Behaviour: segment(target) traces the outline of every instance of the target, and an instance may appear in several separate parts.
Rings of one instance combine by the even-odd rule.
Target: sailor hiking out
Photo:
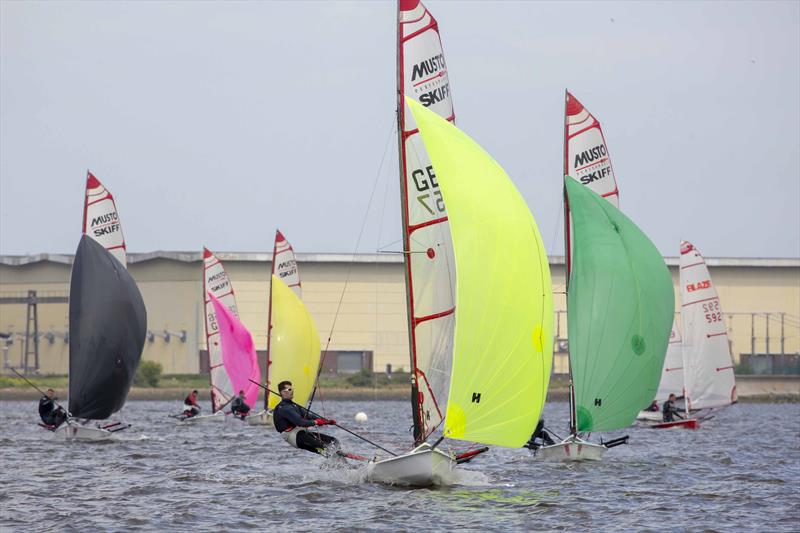
[[[310,418],[309,412],[292,401],[294,394],[292,383],[288,381],[281,381],[278,386],[278,391],[282,399],[275,408],[273,414],[273,420],[276,429],[286,441],[294,447],[322,455],[329,455],[329,451],[336,451],[339,447],[339,441],[335,438],[317,431],[312,433],[308,428],[325,425],[335,425],[337,421],[320,418]]]
[[[231,403],[231,411],[232,415],[239,418],[243,420],[246,418],[250,411],[250,406],[246,403],[244,390],[240,390],[238,396],[234,397]]]
[[[56,404],[57,399],[54,394],[54,391],[51,387],[40,400],[39,405],[39,414],[43,424],[54,429],[61,425],[67,419],[67,415],[62,407]]]

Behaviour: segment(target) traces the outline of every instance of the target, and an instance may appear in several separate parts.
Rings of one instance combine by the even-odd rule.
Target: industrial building
[[[363,367],[383,372],[409,369],[403,262],[401,256],[385,254],[297,254],[303,289],[303,299],[317,325],[323,349],[327,349],[325,368],[332,372],[354,372]],[[756,259],[706,258],[724,310],[735,365],[743,362],[754,373],[775,374],[796,372],[800,350],[800,259]],[[66,374],[68,366],[68,291],[72,255],[41,254],[24,256],[0,256],[0,326],[3,373],[14,367],[42,373]],[[148,334],[143,359],[159,362],[167,374],[201,373],[208,368],[203,317],[201,252],[154,252],[128,255],[128,268],[140,287],[148,311]],[[251,330],[258,350],[266,349],[268,282],[271,269],[271,253],[218,253],[233,284],[242,321]],[[557,318],[554,373],[567,373],[566,350],[568,344],[565,307],[563,256],[550,257]],[[677,289],[677,258],[666,258]]]

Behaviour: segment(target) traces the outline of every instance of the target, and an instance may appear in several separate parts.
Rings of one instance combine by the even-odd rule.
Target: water
[[[714,531],[753,530],[788,531],[800,528],[800,404],[740,404],[721,411],[698,431],[630,428],[631,444],[610,449],[601,463],[551,464],[532,460],[528,451],[496,448],[457,470],[454,486],[434,489],[411,489],[364,483],[362,470],[344,468],[335,461],[291,449],[271,428],[245,426],[233,420],[203,425],[177,425],[165,416],[181,409],[178,402],[129,402],[124,418],[135,425],[114,443],[90,444],[53,441],[51,435],[35,426],[34,402],[0,402],[0,530],[79,530],[363,530],[406,531],[419,529],[518,530],[703,530]],[[335,402],[324,403],[324,414],[396,451],[408,450],[410,417],[406,402]],[[372,456],[375,450],[338,429],[325,429],[342,440],[345,449]],[[557,431],[567,416],[567,404],[555,403],[544,410],[548,425]],[[365,411],[371,419],[361,428],[352,420],[356,412]]]

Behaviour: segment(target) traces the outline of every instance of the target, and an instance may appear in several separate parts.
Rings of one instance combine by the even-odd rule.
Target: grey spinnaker
[[[72,416],[87,419],[105,419],[122,407],[129,391],[142,354],[146,333],[146,309],[137,285],[125,267],[100,244],[83,234],[77,249],[71,275],[69,306],[69,411]]]

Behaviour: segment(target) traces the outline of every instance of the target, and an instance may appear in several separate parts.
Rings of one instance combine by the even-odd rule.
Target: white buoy
[[[363,412],[360,412],[355,415],[355,421],[362,423],[367,421],[368,419],[367,415]]]

